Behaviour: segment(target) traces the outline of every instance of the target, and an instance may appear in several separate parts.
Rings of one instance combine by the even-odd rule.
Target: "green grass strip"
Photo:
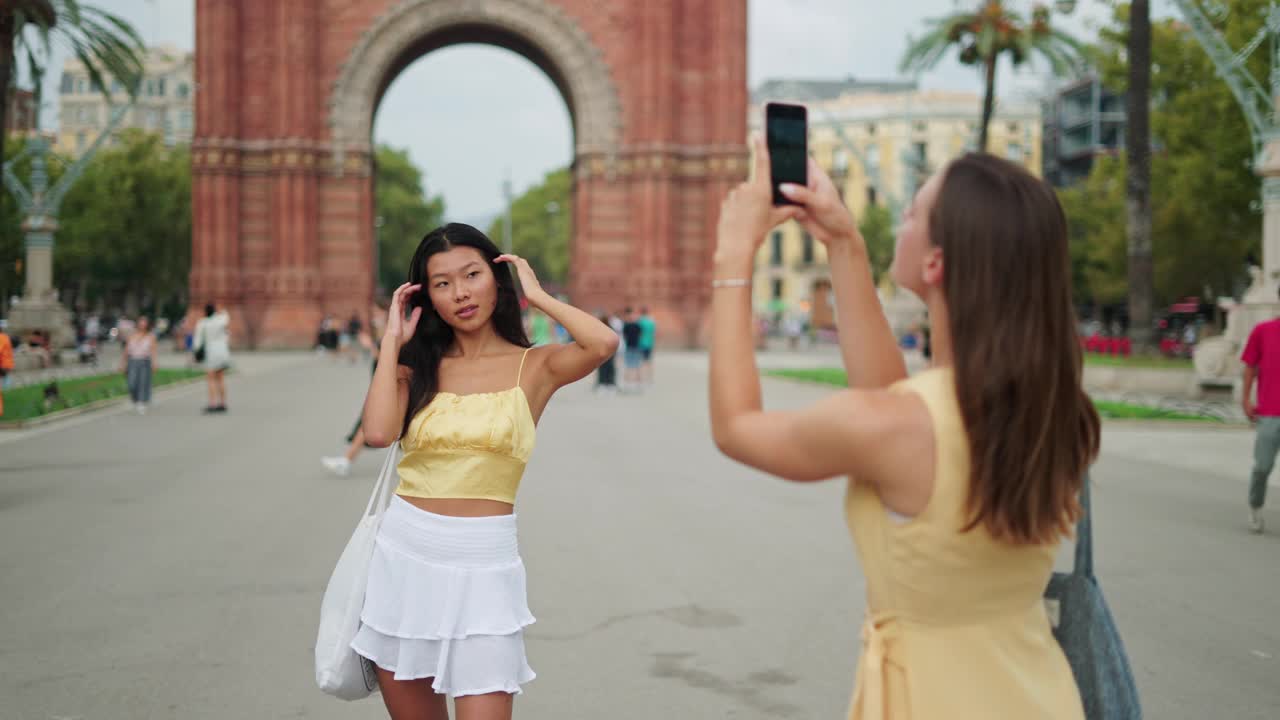
[[[1095,400],[1094,403],[1101,418],[1106,419],[1137,419],[1150,420],[1210,421],[1221,422],[1221,420],[1212,416],[1185,413],[1153,407],[1115,401]],[[847,386],[847,377],[844,370],[837,368],[814,368],[810,369],[782,369],[765,371],[764,375],[808,382],[843,387]]]
[[[1161,356],[1134,356],[1128,357],[1104,355],[1085,353],[1084,358],[1085,365],[1090,366],[1147,369],[1193,370],[1192,360],[1184,358],[1172,358]]]
[[[0,422],[12,422],[32,419],[50,413],[128,394],[127,382],[123,373],[107,373],[98,375],[41,382],[5,391],[3,395],[4,413],[0,418]],[[204,376],[203,370],[160,368],[153,375],[153,389],[176,382]],[[46,409],[44,399],[44,388],[52,382],[56,382],[63,402],[56,402]]]

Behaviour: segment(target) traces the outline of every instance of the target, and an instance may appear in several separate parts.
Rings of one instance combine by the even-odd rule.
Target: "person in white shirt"
[[[209,401],[204,413],[223,413],[227,411],[226,403],[225,372],[231,365],[229,325],[229,315],[226,310],[218,311],[211,302],[205,308],[205,316],[197,323],[193,337],[193,347],[197,362],[202,363],[207,375]]]

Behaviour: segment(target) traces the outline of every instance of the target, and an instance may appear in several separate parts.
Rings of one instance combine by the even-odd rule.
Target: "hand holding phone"
[[[808,164],[807,141],[807,111],[803,106],[779,103],[767,103],[765,112],[766,141],[770,158],[770,179],[773,205],[796,204],[780,192],[779,187],[783,182],[804,186],[808,184],[807,168]]]

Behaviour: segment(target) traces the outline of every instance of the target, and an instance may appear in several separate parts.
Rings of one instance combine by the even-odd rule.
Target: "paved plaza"
[[[362,455],[348,479],[325,474],[318,458],[339,452],[363,397],[369,369],[307,354],[240,355],[226,416],[202,416],[203,384],[163,391],[146,417],[114,409],[0,437],[0,720],[96,720],[386,717],[378,698],[350,704],[324,696],[313,685],[312,646],[323,585],[368,496],[382,451]],[[788,485],[720,458],[709,440],[703,354],[659,353],[657,389],[640,396],[595,396],[586,382],[563,390],[548,409],[520,495],[519,518],[535,624],[527,630],[530,662],[539,675],[516,702],[516,717],[542,720],[578,718],[842,718],[852,685],[864,593],[842,514],[842,484]],[[1253,441],[1248,429],[1110,423],[1095,474],[1097,571],[1129,650],[1148,718],[1156,720],[1258,720],[1280,718],[1280,491],[1274,487],[1267,536],[1246,534],[1244,497]],[[808,403],[828,389],[767,379],[766,404],[776,408]],[[789,361],[771,353],[763,364]]]

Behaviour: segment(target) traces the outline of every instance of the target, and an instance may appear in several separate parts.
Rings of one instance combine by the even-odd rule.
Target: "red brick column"
[[[197,41],[195,71],[198,85],[195,101],[195,138],[192,143],[193,243],[189,317],[202,317],[204,304],[211,302],[232,311],[232,337],[240,342],[245,336],[245,318],[243,313],[239,232],[240,198],[238,137],[239,133],[239,114],[233,110],[240,91],[237,37],[242,18],[238,1],[199,0],[196,7]]]

